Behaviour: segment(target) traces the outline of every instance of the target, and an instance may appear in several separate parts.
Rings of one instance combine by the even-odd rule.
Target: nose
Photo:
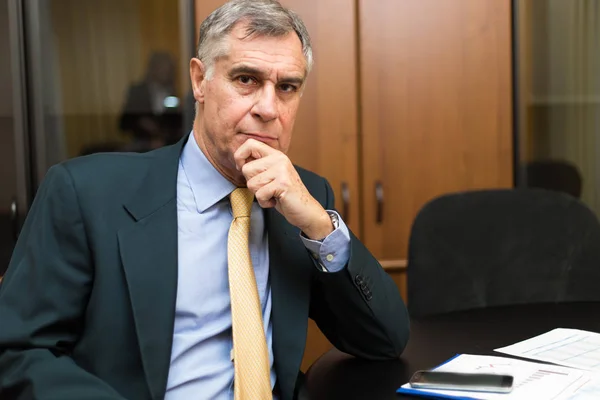
[[[252,115],[257,118],[261,119],[262,122],[268,122],[275,119],[279,116],[278,105],[278,97],[274,85],[264,85],[257,93],[255,102],[251,110]]]

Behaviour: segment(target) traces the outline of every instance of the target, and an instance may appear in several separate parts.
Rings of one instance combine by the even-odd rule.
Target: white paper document
[[[600,334],[587,331],[572,329],[557,328],[546,333],[509,346],[497,349],[495,351],[520,357],[550,362],[557,364],[591,371],[600,372]]]
[[[443,398],[494,400],[498,399],[515,400],[583,400],[600,399],[600,375],[580,370],[563,367],[537,363],[502,357],[482,356],[464,354],[456,357],[435,369],[437,371],[479,373],[509,374],[514,377],[513,390],[509,393],[489,393],[469,391],[414,389],[407,383],[400,388],[398,392],[416,395],[429,396],[434,395]]]

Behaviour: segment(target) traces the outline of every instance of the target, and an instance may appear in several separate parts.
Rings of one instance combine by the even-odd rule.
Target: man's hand
[[[304,185],[288,157],[282,152],[254,139],[249,139],[235,152],[234,157],[237,169],[241,171],[247,182],[247,186],[254,194],[261,207],[266,208],[273,207],[286,218],[289,223],[301,229],[308,238],[315,240],[322,240],[334,230],[330,217],[321,205],[310,194]]]

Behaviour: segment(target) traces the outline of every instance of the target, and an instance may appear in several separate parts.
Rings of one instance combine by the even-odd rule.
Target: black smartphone
[[[509,375],[486,374],[478,373],[464,373],[433,371],[425,371],[421,370],[414,373],[409,382],[410,386],[414,388],[427,389],[452,390],[471,391],[507,393],[512,392],[514,377]]]

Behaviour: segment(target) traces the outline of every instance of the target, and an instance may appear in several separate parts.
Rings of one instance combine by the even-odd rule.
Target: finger
[[[265,157],[254,160],[247,162],[242,166],[241,171],[247,181],[253,178],[257,175],[261,174],[267,171],[272,169],[276,169],[281,170],[276,166],[281,165],[286,161],[287,157],[283,155],[283,152],[278,154],[272,154]]]
[[[257,160],[279,151],[272,148],[266,144],[257,140],[253,139],[248,139],[238,148],[234,154],[234,160],[236,164],[237,169],[240,170],[248,161],[248,159],[253,159]]]
[[[255,197],[262,208],[271,208],[277,206],[277,199],[282,196],[281,189],[276,180],[269,183],[263,186],[255,192]]]
[[[270,183],[275,180],[277,176],[277,172],[273,169],[268,170],[263,172],[256,175],[250,179],[247,179],[246,185],[248,189],[255,193],[264,186]],[[251,164],[251,163],[244,165],[244,169]]]

